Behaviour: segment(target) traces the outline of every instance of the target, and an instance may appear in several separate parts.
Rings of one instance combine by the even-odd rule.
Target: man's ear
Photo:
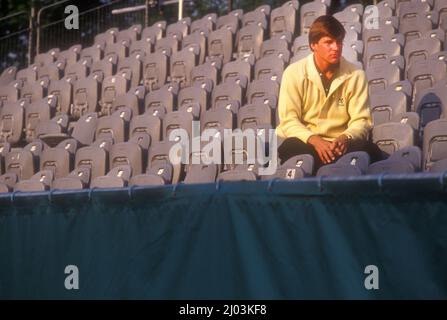
[[[310,47],[313,52],[316,45],[315,43],[310,43]]]

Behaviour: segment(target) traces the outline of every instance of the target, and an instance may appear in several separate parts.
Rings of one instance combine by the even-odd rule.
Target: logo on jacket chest
[[[345,99],[342,97],[338,99],[337,105],[340,107],[345,106]]]

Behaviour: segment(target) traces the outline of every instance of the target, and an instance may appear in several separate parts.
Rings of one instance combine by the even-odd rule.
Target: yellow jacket
[[[366,139],[372,124],[369,107],[368,88],[365,72],[341,57],[339,70],[332,82],[329,93],[326,97],[321,79],[315,65],[312,53],[310,55],[288,66],[283,74],[278,105],[279,118],[280,122],[276,129],[276,134],[282,138],[296,137],[306,143],[311,135],[317,134],[330,141],[345,133],[353,139]]]

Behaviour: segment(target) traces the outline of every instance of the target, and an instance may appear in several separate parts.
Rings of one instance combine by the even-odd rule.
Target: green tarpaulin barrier
[[[92,190],[27,194],[18,193],[0,195],[0,298],[51,298],[74,299],[88,298],[199,299],[392,299],[447,298],[447,180],[441,175],[421,175],[417,176],[389,176],[348,179],[306,179],[295,182],[281,181],[224,183],[200,185],[184,185],[113,190]]]

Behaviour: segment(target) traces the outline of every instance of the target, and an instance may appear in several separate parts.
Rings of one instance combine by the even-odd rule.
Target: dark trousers
[[[283,142],[278,148],[278,155],[281,164],[289,159],[294,156],[302,154],[311,154],[314,158],[314,175],[323,164],[320,159],[317,152],[311,144],[307,144],[296,138],[286,138]],[[382,159],[382,153],[380,149],[373,143],[369,141],[361,140],[351,140],[346,153],[357,151],[364,151],[368,153],[370,157],[371,163],[378,161]],[[338,156],[333,163],[338,160],[339,156]]]

